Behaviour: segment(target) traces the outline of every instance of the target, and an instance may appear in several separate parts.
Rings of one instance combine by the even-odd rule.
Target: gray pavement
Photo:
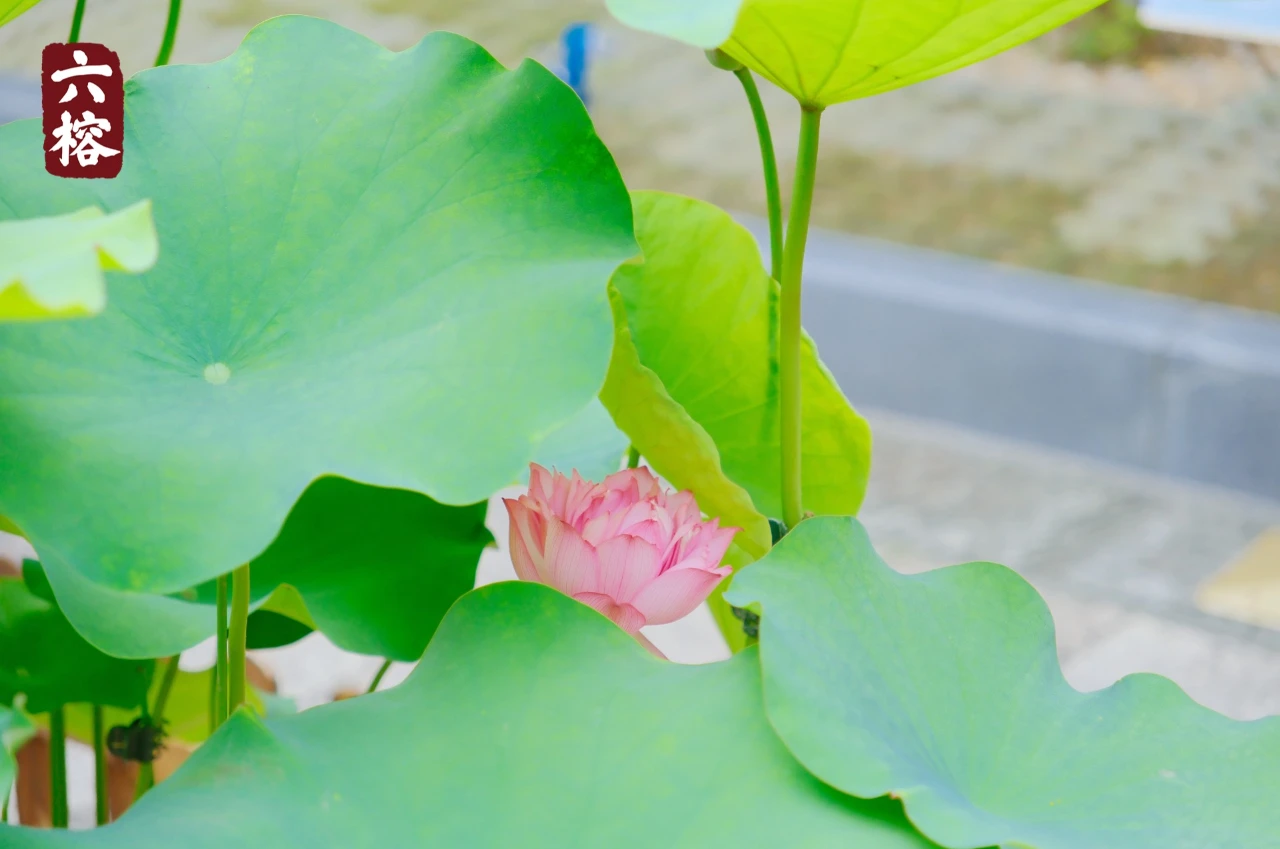
[[[1104,686],[1133,671],[1158,672],[1175,680],[1201,703],[1242,720],[1280,712],[1280,633],[1204,614],[1193,601],[1199,586],[1235,560],[1265,530],[1280,523],[1280,504],[1246,498],[1231,492],[1192,486],[935,424],[880,413],[870,415],[876,442],[872,485],[861,515],[882,555],[895,569],[914,571],[976,560],[996,561],[1019,571],[1047,598],[1058,629],[1060,655],[1069,680],[1082,690]]]

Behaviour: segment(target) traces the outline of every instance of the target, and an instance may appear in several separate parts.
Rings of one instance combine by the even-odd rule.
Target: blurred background
[[[1042,591],[1054,611],[1064,669],[1074,685],[1093,690],[1136,670],[1168,674],[1200,702],[1243,720],[1280,712],[1280,23],[1280,0],[1114,0],[1045,38],[939,80],[828,110],[824,122],[810,275],[805,320],[846,393],[871,421],[876,437],[874,473],[863,518],[890,565],[910,572],[971,560],[996,560],[1021,572]],[[755,133],[737,79],[708,65],[702,52],[615,25],[597,0],[185,0],[173,62],[208,62],[229,55],[252,26],[273,15],[300,12],[329,18],[396,50],[437,28],[477,39],[508,66],[532,57],[576,84],[630,186],[696,195],[736,212],[759,233],[764,198]],[[65,40],[74,0],[46,0],[0,32],[0,122],[39,114],[38,73],[42,45]],[[304,707],[368,685],[379,659],[344,656],[315,636],[260,660],[281,691]],[[89,0],[81,38],[118,50],[126,74],[151,66],[165,24],[166,0]],[[725,650],[708,616],[698,615],[651,636],[674,660],[716,660]],[[787,96],[763,85],[787,192],[799,113]],[[481,563],[482,582],[510,574],[501,548]],[[503,544],[506,523],[499,508],[490,520]],[[392,685],[409,670],[397,667],[383,685]]]
[[[1273,193],[1280,185],[1280,47],[1280,12],[1267,0],[1202,0],[1202,31],[1215,32],[1215,19],[1244,4],[1265,10],[1235,27],[1244,41],[1167,32],[1143,26],[1135,6],[1116,0],[1046,38],[945,78],[829,111],[824,129],[823,184],[816,216],[822,226],[1039,269],[1263,310],[1280,311],[1280,210]],[[209,62],[228,55],[253,25],[276,14],[303,13],[330,18],[393,49],[407,48],[430,29],[448,29],[474,38],[509,65],[529,56],[555,68],[565,65],[564,29],[575,22],[595,23],[587,37],[586,79],[596,124],[632,185],[690,193],[735,210],[762,213],[764,201],[752,128],[733,78],[710,67],[697,51],[613,24],[595,0],[186,0],[173,62]],[[94,0],[87,5],[83,36],[119,51],[126,75],[151,65],[162,33],[166,0]],[[46,0],[0,33],[0,72],[36,81],[43,44],[64,39],[74,2]],[[786,174],[793,155],[796,119],[787,95],[765,87]],[[1198,28],[1183,18],[1168,21],[1185,29]]]

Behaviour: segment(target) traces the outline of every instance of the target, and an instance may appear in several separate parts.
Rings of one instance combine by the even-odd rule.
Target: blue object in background
[[[1252,43],[1280,44],[1280,0],[1140,0],[1139,15],[1143,24],[1152,29]]]
[[[577,23],[566,28],[562,35],[564,80],[578,95],[586,106],[590,105],[587,87],[588,55],[590,32],[590,25],[585,23]]]

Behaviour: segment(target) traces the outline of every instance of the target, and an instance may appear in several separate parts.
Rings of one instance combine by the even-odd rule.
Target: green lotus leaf
[[[475,585],[476,569],[481,552],[494,541],[485,524],[487,502],[463,507],[443,506],[420,494],[401,490],[378,490],[339,478],[325,477],[311,486],[287,519],[278,538],[249,568],[256,594],[266,594],[283,584],[295,587],[317,628],[342,649],[407,661],[418,660],[449,607]]]
[[[39,597],[18,578],[0,578],[0,704],[10,704],[18,694],[25,694],[27,711],[40,714],[72,702],[87,702],[129,708],[140,706],[152,679],[154,664],[151,660],[124,660],[108,656],[85,641],[72,627],[57,606]]]
[[[127,816],[106,828],[82,832],[0,829],[0,844],[9,849],[36,847],[223,847],[478,846],[599,847],[858,847],[862,849],[919,849],[928,845],[908,825],[895,801],[859,801],[824,786],[795,763],[768,726],[761,706],[758,659],[751,650],[726,663],[697,667],[660,662],[596,612],[543,585],[512,582],[485,587],[459,600],[408,681],[387,691],[266,722],[240,711],[167,781],[146,796]]]
[[[313,630],[319,629],[297,588],[284,582],[276,588],[254,613],[274,613],[291,619]]]
[[[0,27],[15,19],[24,12],[35,6],[40,0],[0,0]]]
[[[250,614],[246,623],[246,644],[248,649],[260,649],[275,648],[292,644],[314,632],[314,628],[290,616],[273,611],[260,608]]]
[[[0,789],[0,809],[8,804],[9,791],[15,779],[17,767],[15,753],[35,734],[35,727],[24,713],[16,708],[0,705]]]
[[[593,400],[576,416],[541,440],[534,454],[535,461],[547,468],[554,468],[567,473],[576,469],[584,479],[599,481],[609,474],[618,471],[628,447],[627,437],[620,432],[607,411],[598,399]],[[526,469],[520,482],[528,483],[528,474]]]
[[[1100,5],[1105,0],[745,0],[730,39],[721,48],[810,107],[824,107],[921,82],[982,60],[1034,38]]]
[[[255,613],[266,609],[319,629],[341,649],[409,661],[418,659],[443,615],[454,601],[473,587],[480,553],[493,539],[484,524],[487,503],[458,507],[442,505],[415,492],[372,487],[328,475],[311,484],[289,514],[276,540],[249,566]],[[170,597],[126,592],[98,585],[65,568],[47,570],[57,601],[80,633],[103,650],[120,657],[160,657],[176,654],[214,634],[216,590],[212,582]]]
[[[157,261],[158,247],[149,201],[140,201],[108,216],[95,205],[64,215],[17,220],[0,220],[0,322],[74,317],[101,313],[107,302],[105,271],[145,272]]]
[[[474,504],[519,477],[544,436],[574,417],[595,397],[606,373],[613,333],[605,286],[617,264],[635,253],[629,201],[616,167],[573,92],[535,62],[508,71],[475,43],[448,33],[432,33],[412,49],[395,54],[332,22],[285,16],[257,26],[231,58],[209,65],[173,65],[142,72],[127,83],[124,169],[112,181],[59,180],[42,171],[38,120],[0,126],[0,216],[35,217],[96,205],[112,211],[151,197],[164,250],[152,272],[116,281],[108,308],[93,321],[2,325],[0,339],[0,509],[33,543],[59,592],[71,573],[116,590],[167,594],[201,583],[260,555],[308,484],[325,474],[426,493],[442,503]]]
[[[1150,674],[1130,675],[1109,688],[1083,695],[1066,684],[1059,667],[1050,612],[1034,589],[1014,572],[992,563],[973,563],[913,576],[894,573],[875,553],[863,528],[852,518],[832,517],[802,521],[768,556],[739,575],[727,597],[738,606],[758,602],[763,609],[760,639],[766,703],[770,721],[792,753],[822,781],[862,798],[890,793],[903,800],[909,817],[925,834],[944,846],[1062,849],[1273,846],[1280,831],[1280,812],[1272,799],[1280,780],[1280,719],[1235,722],[1194,703],[1172,681]]]
[[[762,265],[758,248],[751,234],[718,207],[690,198],[656,192],[637,192],[633,196],[637,236],[644,253],[644,264],[626,264],[615,273],[612,284],[621,297],[622,313],[640,364],[656,376],[668,395],[714,443],[724,475],[747,491],[757,511],[780,517],[781,462],[778,376],[772,364],[776,349],[777,286]],[[864,419],[855,412],[805,336],[802,354],[802,409],[805,438],[802,466],[804,508],[817,513],[850,514],[857,512],[864,494],[870,467],[870,431]],[[680,487],[690,486],[701,500],[704,494],[689,478],[679,457],[663,463],[650,441],[691,439],[693,429],[674,420],[638,433],[631,421],[618,421],[656,470]],[[657,394],[655,383],[613,371],[602,396],[618,420],[615,397],[638,407]],[[768,548],[768,525],[752,529]],[[615,307],[615,324],[623,328]]]
[[[606,0],[607,7],[613,16],[623,23],[633,28],[665,36],[706,49],[715,48],[728,39],[733,31],[743,0],[698,0],[694,3],[687,0]]]

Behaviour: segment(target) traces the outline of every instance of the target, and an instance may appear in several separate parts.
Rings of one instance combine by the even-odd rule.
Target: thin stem
[[[216,691],[214,709],[214,729],[218,728],[227,719],[229,702],[228,691],[229,678],[228,673],[228,576],[222,575],[217,578],[217,650],[215,667]]]
[[[219,682],[216,663],[215,667],[211,670],[208,703],[208,732],[211,737],[217,727],[217,709],[219,689]]]
[[[66,751],[65,707],[59,706],[50,713],[49,731],[50,735],[49,757],[50,763],[52,822],[54,828],[67,828],[68,822]]]
[[[0,824],[7,824],[9,820],[9,807],[11,799],[11,788],[5,788],[3,797],[0,801]]]
[[[78,43],[85,10],[86,0],[77,0],[73,15],[71,27],[68,39],[68,43]]]
[[[160,687],[157,693],[152,711],[153,721],[158,725],[162,723],[170,694],[179,669],[179,656],[174,655],[169,660],[166,666]]]
[[[638,467],[641,457],[639,450],[632,444],[629,448],[628,452],[627,469],[633,469]]]
[[[780,324],[781,440],[783,521],[792,529],[803,519],[801,466],[802,450],[801,345],[801,303],[803,268],[815,183],[820,130],[821,110],[803,106],[792,202],[786,237],[781,285]]]
[[[138,773],[135,784],[134,802],[140,800],[154,785],[154,767],[152,762],[142,762],[138,764]]]
[[[107,754],[105,746],[105,718],[103,705],[94,704],[92,710],[92,727],[95,771],[95,793],[96,823],[99,827],[109,822],[109,802],[107,784]]]
[[[782,206],[777,161],[768,119],[759,91],[751,71],[744,67],[734,72],[742,85],[750,106],[757,131],[762,160],[767,201],[770,238],[771,275],[776,280],[781,281],[784,251]]]
[[[151,724],[158,728],[163,728],[165,710],[179,668],[178,664],[179,658],[176,654],[168,660],[150,715]],[[138,800],[149,790],[154,786],[154,767],[152,762],[144,762],[139,765],[139,770],[135,786],[134,801]]]
[[[174,45],[181,9],[181,0],[170,0],[169,10],[163,39],[155,63],[156,67],[168,64]]]
[[[366,692],[367,695],[375,692],[392,664],[392,660],[388,657],[380,667],[373,679]]]
[[[232,577],[232,594],[228,646],[229,686],[228,690],[229,702],[228,713],[233,712],[246,701],[246,670],[247,624],[250,602],[250,567],[247,563],[234,570]]]

